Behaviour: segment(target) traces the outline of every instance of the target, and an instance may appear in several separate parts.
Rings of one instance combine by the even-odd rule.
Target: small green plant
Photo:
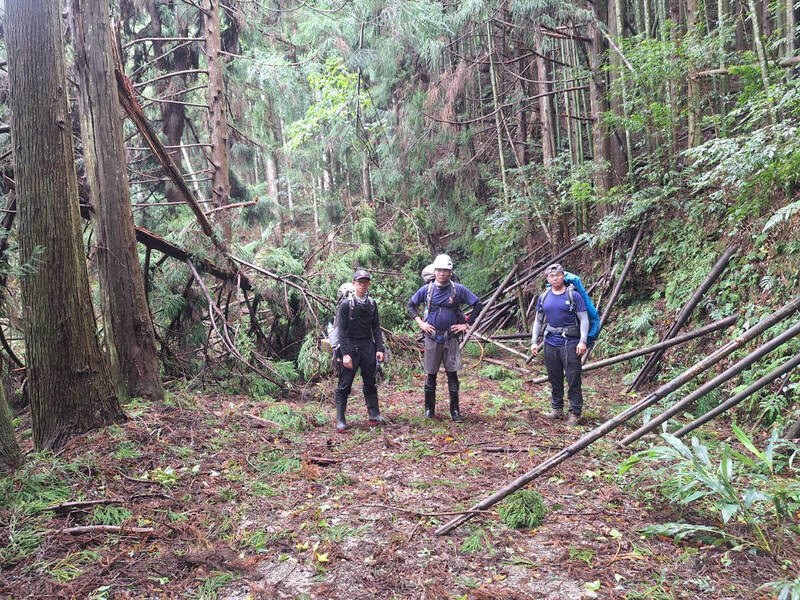
[[[505,408],[511,406],[515,403],[515,400],[502,396],[494,395],[489,398],[490,406],[486,409],[486,413],[491,416],[496,416]]]
[[[569,556],[570,560],[579,560],[585,562],[589,566],[591,566],[592,561],[596,553],[594,550],[588,548],[580,547],[569,547]]]
[[[331,482],[331,484],[336,486],[345,487],[352,485],[354,483],[354,479],[345,473],[339,472],[334,477]]]
[[[487,365],[480,370],[478,374],[482,377],[495,380],[503,380],[516,377],[512,372],[502,366],[494,365]]]
[[[460,546],[461,551],[467,554],[476,554],[486,549],[490,545],[488,537],[485,531],[482,527],[476,527],[464,540]]]
[[[90,523],[94,524],[119,526],[134,515],[127,508],[110,505],[99,505],[91,512]]]
[[[101,556],[99,552],[91,550],[83,550],[78,552],[69,554],[62,559],[50,565],[46,570],[57,581],[61,583],[65,583],[73,580],[83,574],[85,566],[100,560]]]
[[[794,462],[800,447],[780,439],[779,430],[774,430],[766,449],[762,451],[757,448],[743,430],[733,424],[733,432],[749,454],[732,449],[726,444],[721,444],[719,463],[712,461],[708,448],[693,436],[691,448],[670,434],[661,435],[669,445],[655,447],[635,454],[621,464],[620,473],[624,473],[641,460],[664,464],[649,475],[658,483],[654,484],[670,502],[682,505],[698,504],[700,508],[717,514],[726,526],[732,520],[746,525],[751,537],[736,536],[722,528],[682,523],[668,523],[648,526],[645,530],[646,534],[671,536],[678,540],[687,537],[698,537],[729,542],[741,547],[751,546],[768,553],[779,551],[787,532],[786,522],[800,507],[800,484],[797,480]]]
[[[128,459],[135,459],[139,457],[141,453],[134,442],[130,441],[121,441],[116,451],[112,453],[113,457],[119,460]]]
[[[203,580],[202,584],[198,588],[196,596],[197,600],[217,600],[219,590],[236,578],[232,573],[217,573]]]
[[[436,455],[436,452],[427,446],[424,442],[417,440],[411,440],[410,447],[408,452],[398,455],[397,458],[402,459],[412,459],[419,460],[427,456],[432,456]]]
[[[259,456],[260,470],[266,473],[275,474],[282,474],[299,471],[302,467],[300,460],[293,456],[284,456],[279,450],[274,450]]]
[[[145,474],[145,478],[160,483],[166,487],[170,487],[176,484],[180,480],[180,476],[173,467],[168,466],[164,468],[159,467]]]
[[[540,494],[534,490],[522,489],[516,491],[508,497],[498,509],[501,519],[508,527],[516,529],[523,528],[532,528],[540,525],[548,511]]]
[[[792,580],[782,580],[769,582],[759,587],[758,590],[768,590],[775,595],[776,600],[800,600],[800,576]]]
[[[266,419],[275,423],[283,430],[298,432],[308,431],[317,426],[325,425],[327,418],[325,412],[314,406],[309,406],[302,409],[298,409],[284,403],[277,402],[266,407],[261,414],[262,418]]]

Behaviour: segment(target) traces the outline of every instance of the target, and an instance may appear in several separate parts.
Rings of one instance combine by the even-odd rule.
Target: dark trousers
[[[377,405],[377,395],[376,375],[377,365],[375,344],[372,340],[359,341],[351,355],[353,362],[353,369],[348,369],[342,366],[339,373],[339,380],[336,392],[336,399],[346,401],[351,391],[356,372],[360,369],[363,383],[363,393],[368,406],[373,399]]]
[[[581,386],[581,357],[576,354],[577,342],[560,347],[551,346],[545,342],[544,347],[544,360],[551,389],[551,407],[555,410],[563,410],[564,402],[564,381],[565,375],[568,386],[569,412],[578,415],[582,413],[583,401]]]

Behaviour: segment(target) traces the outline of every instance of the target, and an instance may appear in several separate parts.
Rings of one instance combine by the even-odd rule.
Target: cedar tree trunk
[[[82,242],[61,32],[60,3],[56,0],[11,0],[6,3],[5,33],[7,45],[12,116],[12,137],[19,217],[20,263],[33,267],[21,278],[24,318],[24,331],[34,443],[37,449],[59,448],[72,436],[125,418],[114,390],[106,360],[99,347],[89,291],[88,277]]]
[[[80,93],[79,100],[85,167],[95,219],[99,270],[102,287],[107,340],[113,362],[120,377],[121,391],[127,396],[159,400],[163,398],[153,325],[146,300],[142,270],[138,258],[134,221],[130,201],[120,109],[112,59],[109,6],[105,0],[72,0],[72,26]]]

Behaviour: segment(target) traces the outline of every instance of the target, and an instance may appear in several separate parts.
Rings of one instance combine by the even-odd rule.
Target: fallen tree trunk
[[[543,263],[540,267],[535,269],[506,288],[506,292],[510,292],[520,286],[525,284],[543,272],[547,266],[561,260],[573,252],[587,244],[587,241],[581,241]]]
[[[631,247],[628,257],[608,301],[607,305],[602,314],[600,320],[601,327],[604,325],[621,291],[622,287],[625,282],[644,231],[645,222],[643,221],[640,225]]]
[[[208,260],[195,257],[189,252],[172,243],[152,232],[142,227],[136,226],[136,240],[148,248],[157,250],[163,254],[184,262],[190,258],[200,271],[206,272],[224,281],[233,282],[237,281],[238,272],[225,271]],[[252,286],[246,277],[242,277],[240,287],[244,290],[251,290]]]
[[[491,343],[502,349],[523,359],[528,359],[527,355],[512,348],[495,339],[491,339],[482,335],[478,333],[475,333],[474,336],[479,339],[485,342]]]
[[[676,335],[693,311],[706,292],[725,269],[736,249],[736,245],[730,245],[718,260],[696,290],[685,304],[681,310],[668,331],[662,339],[662,341],[669,339]],[[664,354],[662,350],[651,357],[628,388],[628,392],[636,389],[648,380],[656,364]]]
[[[745,389],[736,394],[727,400],[678,430],[673,435],[676,437],[681,437],[720,415],[738,404],[742,401],[770,383],[794,369],[800,364],[800,353],[785,362],[781,366],[766,374]],[[786,438],[791,440],[791,428],[787,433]],[[800,435],[800,432],[793,437]]]
[[[604,423],[555,455],[547,459],[497,492],[471,507],[468,511],[486,510],[518,489],[523,487],[541,475],[590,445],[664,397],[676,390],[761,333],[798,310],[800,306],[800,295],[785,306],[763,319],[758,323],[692,366],[680,375],[662,386],[643,399]],[[465,512],[435,530],[435,535],[440,536],[448,533],[474,516],[475,512]]]
[[[627,446],[667,421],[695,401],[704,396],[709,392],[759,361],[763,357],[779,347],[800,333],[800,321],[795,325],[761,346],[678,402],[622,440],[619,445]]]
[[[739,315],[738,313],[712,323],[693,331],[672,338],[647,347],[635,350],[588,364],[582,367],[582,372],[590,371],[628,360],[661,349],[681,344],[720,329],[726,328],[735,323]],[[530,383],[536,384],[548,381],[546,375],[532,380]]]

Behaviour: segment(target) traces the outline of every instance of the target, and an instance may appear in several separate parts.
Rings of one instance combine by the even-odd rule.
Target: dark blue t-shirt
[[[570,295],[566,287],[562,294],[557,294],[551,290],[546,295],[543,306],[540,297],[537,303],[537,310],[543,310],[547,324],[555,328],[562,328],[574,326],[579,324],[576,313],[588,310],[582,297],[577,291],[571,294],[576,305],[573,312],[570,306]],[[576,343],[575,339],[568,340],[559,333],[550,332],[545,334],[545,342],[552,346],[564,346],[568,343]]]
[[[427,323],[431,324],[439,331],[449,330],[451,326],[459,322],[457,309],[462,305],[472,306],[479,301],[478,297],[465,286],[451,282],[447,286],[441,289],[434,284],[430,312],[425,319]],[[428,283],[417,291],[410,300],[410,304],[425,306],[427,301]],[[451,285],[455,285],[455,294],[451,304]]]

